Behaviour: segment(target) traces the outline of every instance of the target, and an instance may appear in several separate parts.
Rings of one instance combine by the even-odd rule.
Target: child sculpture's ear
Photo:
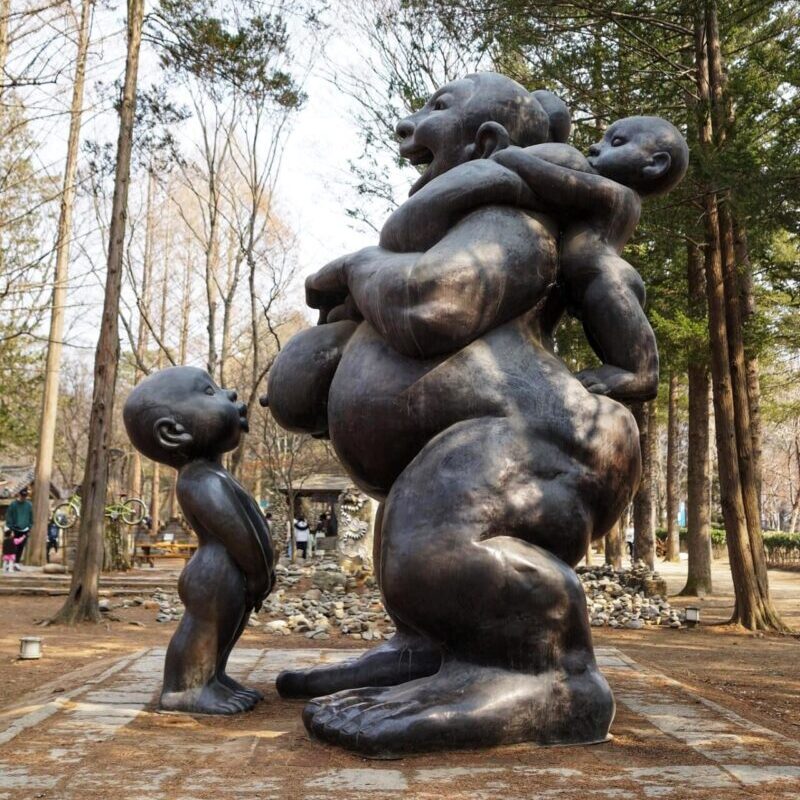
[[[170,451],[174,451],[179,449],[183,446],[192,442],[193,438],[191,434],[179,423],[172,417],[161,417],[154,423],[154,437],[159,446],[165,450]]]
[[[651,156],[650,163],[642,168],[642,176],[649,181],[656,181],[664,177],[669,170],[672,164],[672,159],[669,153],[664,151],[660,151],[655,153]]]
[[[473,147],[474,148],[472,157],[476,159],[485,159],[490,157],[494,153],[510,146],[510,137],[504,126],[496,122],[489,121],[482,124],[478,129]]]

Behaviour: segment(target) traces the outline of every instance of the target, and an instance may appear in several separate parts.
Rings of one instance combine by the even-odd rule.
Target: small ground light
[[[20,637],[20,650],[19,659],[37,659],[41,658],[41,638],[37,637]]]
[[[688,625],[694,626],[698,624],[700,620],[700,609],[697,607],[690,607],[685,608],[685,620]]]

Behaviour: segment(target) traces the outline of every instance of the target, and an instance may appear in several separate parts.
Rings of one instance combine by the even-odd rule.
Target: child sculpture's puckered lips
[[[244,403],[238,403],[240,423],[241,428],[245,433],[249,433],[249,422],[247,416],[247,405]]]

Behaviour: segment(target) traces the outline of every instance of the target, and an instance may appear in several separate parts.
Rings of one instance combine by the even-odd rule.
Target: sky
[[[361,156],[362,146],[353,117],[354,100],[338,90],[327,77],[338,69],[359,69],[365,43],[356,41],[358,34],[351,30],[344,34],[330,28],[323,55],[317,52],[312,63],[303,63],[308,57],[302,37],[298,37],[297,72],[307,72],[303,87],[308,99],[299,113],[295,114],[286,143],[276,187],[277,212],[296,234],[298,277],[290,302],[300,308],[303,304],[303,279],[337,256],[377,243],[375,231],[349,217],[345,209],[359,204],[376,223],[384,211],[356,194],[348,164]],[[93,21],[92,44],[87,72],[87,100],[81,139],[114,142],[119,119],[113,111],[93,108],[99,83],[110,85],[121,79],[124,68],[124,7],[99,8]],[[92,273],[75,245],[71,254],[72,292],[79,300],[69,318],[64,342],[75,352],[91,353],[96,342],[96,322],[102,306],[102,275]],[[38,153],[42,166],[60,182],[68,129],[66,114],[44,116],[33,125],[36,138],[45,144]],[[153,50],[144,46],[139,74],[139,89],[144,89],[165,78]],[[49,107],[67,111],[71,92],[68,69],[59,89],[48,98]],[[196,130],[190,118],[177,132],[183,153],[191,157]],[[413,172],[394,168],[392,179],[400,199],[413,181]],[[142,203],[143,181],[132,181],[130,203],[132,210]],[[75,242],[93,225],[88,215],[75,221]],[[105,260],[98,251],[92,257],[98,265]],[[172,89],[173,98],[180,102],[180,96]],[[87,299],[92,309],[86,312]]]

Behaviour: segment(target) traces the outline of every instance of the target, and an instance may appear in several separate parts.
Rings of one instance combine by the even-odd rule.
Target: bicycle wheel
[[[121,516],[124,523],[130,525],[136,525],[142,522],[147,512],[146,504],[141,500],[137,498],[131,498],[121,504],[123,510]]]
[[[74,505],[68,502],[57,505],[53,513],[53,520],[58,527],[62,529],[68,528],[74,525],[79,516],[78,512]]]

